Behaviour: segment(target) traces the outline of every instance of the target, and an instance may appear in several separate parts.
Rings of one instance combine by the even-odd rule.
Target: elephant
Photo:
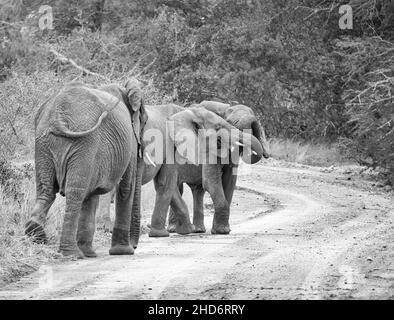
[[[179,112],[184,111],[184,108],[174,104],[166,104],[164,105],[145,105],[145,108],[147,119],[145,126],[145,138],[143,138],[143,143],[144,145],[149,142],[150,138],[148,135],[151,130],[159,130],[161,138],[164,138],[166,134],[166,123],[169,119],[169,117]],[[187,206],[179,192],[175,192],[171,200],[171,207],[177,218],[174,224],[174,231],[180,234],[187,234],[194,231],[193,227],[190,221],[189,214],[187,210]],[[145,160],[141,166],[142,174],[142,185],[143,185],[153,180],[156,186],[160,185],[159,181],[163,179],[161,173],[162,164],[166,162],[165,156],[159,163],[154,163],[151,157],[144,150]],[[98,217],[104,225],[104,228],[109,230],[112,229],[112,224],[110,221],[110,205],[112,196],[112,192],[100,197],[100,201],[98,209]],[[161,140],[160,142],[164,148],[166,145],[165,141]],[[168,152],[163,148],[162,152],[164,155]],[[149,235],[154,236],[155,232],[153,230]],[[163,190],[155,190],[160,193],[165,191]]]
[[[112,236],[112,242],[109,255],[131,255],[138,241],[140,229],[140,204],[141,178],[138,168],[142,164],[141,151],[141,139],[147,118],[139,82],[132,78],[127,81],[124,87],[113,85],[97,88],[78,82],[70,83],[47,100],[39,109],[35,118],[35,160],[36,182],[36,201],[29,220],[25,226],[25,233],[38,242],[45,243],[47,239],[44,229],[47,214],[58,193],[66,198],[66,205],[59,246],[59,251],[65,256],[71,256],[79,258],[97,256],[92,246],[95,229],[95,212],[100,195],[107,193],[117,186],[116,197],[116,216]]]
[[[209,192],[213,200],[215,211],[215,216],[211,233],[227,234],[230,232],[229,219],[229,209],[236,184],[237,176],[236,172],[238,164],[235,160],[228,164],[223,164],[195,166],[182,166],[178,169],[180,177],[179,184],[179,190],[182,195],[183,189],[183,182],[185,182],[190,186],[193,196],[193,218],[194,232],[203,233],[207,231],[204,224],[203,203],[203,199],[205,191]],[[269,158],[269,151],[264,130],[260,124],[252,109],[244,105],[231,105],[213,101],[204,101],[196,106],[213,112],[230,124],[241,130],[251,130],[253,136],[261,143],[262,151],[251,155],[250,163],[253,164],[259,161],[262,157]],[[177,217],[171,209],[169,219],[169,224],[167,230],[174,233],[177,221]]]
[[[194,213],[193,222],[196,232],[205,232],[203,220],[203,192],[208,191],[213,201],[215,211],[212,229],[212,234],[226,234],[230,233],[229,222],[229,208],[236,180],[232,170],[237,164],[237,158],[243,153],[249,153],[249,163],[255,163],[268,154],[261,142],[264,138],[263,130],[258,123],[250,109],[244,106],[237,106],[236,108],[211,102],[204,102],[199,105],[193,105],[187,109],[177,113],[169,118],[174,124],[172,137],[178,159],[187,158],[188,161],[177,161],[173,164],[163,164],[161,168],[161,176],[154,182],[157,192],[154,212],[152,213],[150,236],[154,237],[169,236],[169,232],[165,225],[168,209],[174,194],[181,197],[181,184],[186,183],[192,187],[194,206]],[[183,145],[189,146],[190,141],[198,141],[198,149],[192,145],[186,150],[197,150],[196,154],[202,158],[197,161],[191,161],[186,154],[178,149]],[[241,132],[238,127],[243,128],[242,118],[249,119],[253,134]],[[175,230],[177,218],[182,215],[173,213],[170,220],[169,231]],[[228,150],[228,158],[233,160],[228,161],[220,155],[223,150]],[[214,139],[214,144],[204,145],[203,141],[207,139]],[[205,156],[209,157],[208,161],[200,154],[201,150],[205,150]],[[226,136],[219,133],[224,130],[230,134]],[[192,138],[185,141],[185,136]],[[187,214],[187,207],[182,214]],[[210,162],[211,158],[218,161]]]

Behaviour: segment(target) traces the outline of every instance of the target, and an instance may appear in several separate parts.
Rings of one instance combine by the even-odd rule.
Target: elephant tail
[[[118,99],[114,106],[112,106],[110,110],[107,111],[107,110],[102,113],[99,118],[97,122],[92,128],[85,131],[74,131],[70,130],[62,120],[59,121],[55,123],[56,133],[62,136],[69,138],[76,138],[83,137],[95,131],[101,124],[103,120],[107,117],[109,112],[113,110],[118,104],[122,100]]]
[[[64,136],[70,138],[76,138],[83,137],[95,131],[101,124],[103,120],[107,117],[108,113],[107,111],[104,111],[99,118],[97,122],[91,129],[84,131],[72,131],[68,128],[66,126],[64,122],[62,121],[57,122],[56,127],[56,131],[59,135]]]

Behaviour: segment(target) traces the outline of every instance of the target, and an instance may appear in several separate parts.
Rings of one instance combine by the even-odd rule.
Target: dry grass
[[[62,224],[65,205],[65,198],[58,195],[48,214],[48,218],[45,228],[49,241],[46,245],[33,243],[30,238],[24,235],[24,225],[28,220],[35,201],[35,186],[34,179],[26,179],[21,182],[21,200],[14,200],[0,185],[0,286],[14,281],[23,276],[39,269],[42,265],[55,263],[69,260],[58,253],[59,237]],[[99,230],[95,234],[95,247],[109,247],[110,241],[110,234]]]
[[[278,139],[274,138],[269,140],[270,151],[273,158],[297,163],[315,166],[328,166],[346,164],[350,162],[340,151],[338,147],[334,144],[303,142],[295,141],[288,139]]]
[[[54,231],[59,223],[56,214],[52,214],[52,228],[48,229],[51,240],[49,245],[40,245],[34,243],[24,235],[24,226],[29,216],[31,209],[34,204],[34,183],[30,180],[25,179],[22,184],[22,191],[24,195],[22,199],[18,201],[9,198],[4,189],[0,186],[0,285],[14,280],[19,277],[38,269],[40,265],[53,260],[59,258],[54,240]],[[59,207],[58,205],[53,208],[52,212],[58,212]]]

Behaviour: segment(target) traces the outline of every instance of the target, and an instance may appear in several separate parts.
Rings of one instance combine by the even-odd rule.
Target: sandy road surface
[[[384,193],[371,186],[372,182],[360,179],[350,173],[332,172],[299,166],[294,168],[283,167],[273,160],[265,164],[253,166],[252,171],[239,179],[239,189],[235,192],[231,216],[232,233],[226,236],[205,234],[184,236],[173,235],[169,238],[152,239],[144,235],[135,255],[131,257],[111,257],[107,255],[108,248],[99,249],[99,258],[74,261],[47,267],[0,290],[0,299],[196,299],[321,299],[394,298],[394,203],[392,194]],[[206,225],[211,226],[212,214],[207,213]]]

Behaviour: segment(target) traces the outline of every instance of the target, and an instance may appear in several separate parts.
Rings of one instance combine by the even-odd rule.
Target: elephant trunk
[[[270,156],[269,147],[266,138],[264,130],[261,126],[257,119],[254,121],[253,121],[251,125],[252,131],[253,136],[254,136],[259,140],[261,145],[263,149],[263,154],[262,154],[264,158],[269,158]],[[253,161],[256,159],[252,159],[253,164],[254,163],[260,160],[261,159],[259,159],[254,162]],[[252,158],[254,157],[256,155],[252,155]]]
[[[135,191],[133,199],[132,212],[130,227],[130,237],[131,243],[135,250],[137,247],[139,241],[141,226],[141,193],[142,179],[143,169],[144,163],[143,165],[144,160],[142,158],[138,158],[137,169],[137,176],[135,182]]]
[[[250,134],[246,133],[242,133],[242,137],[240,141],[244,146],[249,147],[250,147],[251,154],[249,157],[245,157],[245,154],[242,159],[246,162],[250,164],[254,164],[258,162],[263,156],[264,154],[264,150],[261,143],[260,142],[256,137]]]

